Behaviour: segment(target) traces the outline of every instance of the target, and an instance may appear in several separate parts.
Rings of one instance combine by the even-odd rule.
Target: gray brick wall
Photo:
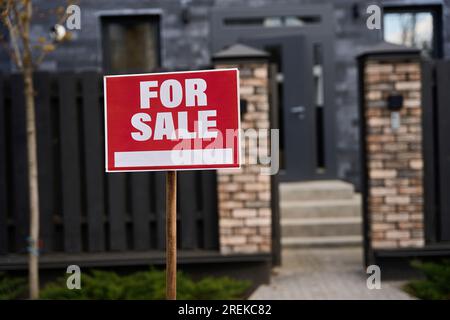
[[[113,12],[122,13],[126,10],[131,12],[135,9],[135,13],[144,11],[161,10],[161,52],[163,67],[168,68],[183,68],[198,67],[210,63],[209,40],[209,28],[208,11],[214,0],[195,0],[190,5],[190,21],[187,25],[182,22],[181,15],[181,5],[179,0],[97,0],[93,1],[80,0],[81,14],[81,30],[73,32],[73,41],[60,46],[57,51],[48,56],[41,69],[50,70],[75,70],[101,68],[102,62],[101,32],[99,15]],[[55,0],[51,2],[43,0],[36,0],[37,5],[44,16],[36,15],[35,21],[32,32],[36,36],[45,34],[55,22],[54,16],[48,13],[47,7],[55,8],[58,4],[65,4],[66,0]]]
[[[64,70],[101,68],[102,58],[100,32],[99,12],[111,10],[119,11],[136,9],[162,9],[161,43],[162,64],[164,68],[173,69],[196,68],[210,64],[209,31],[209,9],[213,6],[244,6],[255,7],[269,5],[334,3],[334,23],[336,35],[335,46],[336,58],[336,96],[335,107],[337,111],[338,171],[339,177],[359,185],[358,132],[358,122],[357,105],[358,101],[357,82],[357,71],[354,57],[359,49],[381,39],[380,31],[368,30],[365,26],[366,15],[365,10],[368,4],[383,3],[418,4],[444,3],[443,25],[445,57],[450,58],[450,0],[435,1],[423,0],[388,0],[384,1],[368,0],[250,0],[193,0],[189,3],[190,21],[187,25],[183,23],[181,17],[181,0],[81,0],[80,5],[82,12],[82,30],[75,33],[74,40],[59,48],[57,52],[51,54],[42,68],[49,70]],[[36,16],[33,32],[36,35],[45,33],[54,22],[50,15]],[[66,0],[36,0],[37,6],[45,8],[54,7],[56,3],[64,4]],[[356,20],[353,16],[353,4],[358,4],[360,16]],[[0,70],[6,70],[5,56],[1,56]]]

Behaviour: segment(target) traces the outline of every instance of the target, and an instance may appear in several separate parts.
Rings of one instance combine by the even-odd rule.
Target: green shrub
[[[191,292],[191,297],[185,299],[205,299],[203,300],[214,299],[218,300],[237,299],[242,298],[244,293],[247,291],[250,286],[250,281],[239,281],[229,278],[225,277],[219,278],[208,277],[204,278],[195,284],[193,289]]]
[[[165,272],[152,269],[148,271],[134,273],[129,275],[121,276],[113,272],[101,271],[94,271],[82,274],[80,290],[69,290],[66,286],[66,279],[60,279],[47,285],[41,292],[40,297],[43,299],[82,299],[105,300],[115,299],[128,300],[153,300],[165,298]],[[177,277],[177,299],[236,299],[243,298],[244,293],[248,290],[251,282],[235,280],[225,277],[207,277],[197,282],[194,281],[183,273],[178,272]]]
[[[434,300],[450,300],[450,260],[445,260],[441,263],[430,262],[424,263],[416,261],[412,263],[412,266],[418,269],[425,275],[425,279],[421,280],[415,280],[410,282],[405,286],[405,290],[409,293],[421,299]]]
[[[7,300],[16,299],[23,296],[26,292],[27,288],[26,280],[25,278],[11,277],[4,273],[0,273],[0,300]]]

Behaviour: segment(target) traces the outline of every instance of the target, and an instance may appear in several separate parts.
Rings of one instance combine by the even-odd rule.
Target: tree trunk
[[[30,226],[29,249],[29,287],[30,299],[38,299],[39,295],[39,268],[38,264],[39,246],[39,203],[38,180],[37,146],[35,116],[34,90],[33,77],[33,70],[29,67],[24,69],[23,75],[24,79],[24,89],[26,108],[27,147],[28,159],[28,167],[29,173],[28,178],[30,201]]]

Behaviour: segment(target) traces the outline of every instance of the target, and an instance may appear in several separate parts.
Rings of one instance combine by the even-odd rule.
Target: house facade
[[[73,41],[65,44],[49,57],[41,68],[45,70],[84,70],[95,69],[114,72],[161,68],[169,70],[205,67],[211,64],[211,56],[217,51],[235,41],[245,42],[262,47],[277,47],[268,39],[250,39],[261,37],[298,34],[310,48],[297,50],[311,56],[308,66],[299,65],[304,60],[294,55],[286,64],[289,71],[292,65],[301,68],[316,68],[316,75],[308,79],[295,79],[309,84],[310,90],[317,90],[316,97],[305,98],[297,97],[287,88],[286,96],[295,116],[285,116],[290,119],[304,116],[302,127],[307,127],[308,131],[295,133],[291,127],[299,127],[297,122],[283,124],[291,132],[282,137],[282,148],[295,149],[295,143],[300,142],[308,149],[300,154],[282,154],[282,169],[286,169],[287,179],[306,179],[337,178],[352,182],[359,188],[360,165],[358,159],[358,119],[357,70],[355,57],[360,50],[383,39],[382,31],[365,28],[367,16],[366,9],[369,4],[378,4],[386,12],[437,12],[433,24],[435,34],[439,33],[439,47],[436,51],[437,56],[448,58],[450,49],[450,35],[445,25],[449,24],[450,17],[447,1],[313,1],[292,0],[276,1],[203,0],[183,1],[129,1],[84,1],[80,2],[81,14],[81,30],[73,31]],[[48,15],[38,19],[33,32],[37,35],[47,32],[53,22]],[[323,81],[317,76],[323,54]],[[288,139],[293,134],[305,138],[293,142]],[[43,1],[39,5],[45,8],[51,5]],[[125,58],[134,60],[126,66]],[[317,141],[310,141],[309,137],[317,137]],[[314,87],[314,82],[320,82],[320,86]],[[140,59],[146,60],[145,64],[140,64]],[[316,43],[310,39],[322,39]],[[131,23],[136,27],[125,27]],[[127,43],[124,47],[116,43]],[[136,48],[136,41],[142,44]],[[265,17],[258,21],[255,17]],[[135,53],[130,57],[130,49]],[[250,34],[241,31],[248,29]]]
[[[275,177],[261,177],[249,167],[241,176],[225,173],[187,174],[180,182],[184,191],[194,184],[196,197],[181,196],[181,208],[193,206],[198,209],[180,216],[182,245],[181,262],[187,265],[220,265],[225,262],[245,265],[248,274],[259,274],[261,279],[267,279],[271,261],[279,259],[279,233],[277,207],[278,181],[289,182],[338,179],[350,182],[359,190],[364,188],[365,168],[361,163],[360,129],[363,119],[358,109],[360,105],[357,55],[362,50],[384,40],[394,41],[421,46],[423,53],[431,58],[450,58],[450,2],[417,0],[382,1],[230,0],[160,0],[104,0],[90,1],[82,0],[79,5],[81,10],[81,30],[71,30],[72,39],[50,54],[41,67],[41,71],[61,74],[38,82],[38,89],[50,91],[44,103],[66,106],[95,106],[103,97],[96,82],[102,74],[109,74],[213,68],[219,66],[237,66],[246,72],[241,73],[241,99],[248,107],[243,118],[246,126],[280,129],[280,173]],[[92,125],[76,129],[69,119],[77,116],[66,109],[56,114],[60,126],[54,132],[62,141],[57,150],[70,166],[57,170],[66,174],[58,185],[62,203],[56,204],[65,214],[48,219],[61,219],[68,229],[72,223],[82,226],[84,219],[93,222],[75,236],[78,240],[65,252],[80,253],[93,245],[96,251],[123,251],[135,246],[140,249],[129,257],[134,264],[163,263],[162,176],[153,175],[143,179],[134,175],[98,176],[102,139],[87,139],[82,133],[74,140],[77,130],[99,130],[100,112]],[[376,3],[382,10],[383,29],[379,30],[366,27],[367,7]],[[31,36],[45,35],[54,23],[50,14],[36,14]],[[113,255],[105,255],[85,264],[94,266],[127,264]],[[93,168],[69,160],[78,154],[77,148],[92,150],[86,156],[97,165]],[[220,53],[236,44],[251,48],[253,53],[222,57]],[[74,197],[71,188],[82,189],[90,178],[103,183],[101,195],[95,187]],[[17,198],[8,208],[21,211],[22,222],[26,220],[26,203]],[[69,244],[73,237],[52,226],[47,238],[61,237]],[[76,258],[68,256],[61,260],[49,256],[47,266],[59,266]],[[8,231],[8,237],[19,239],[23,250],[26,231]],[[137,228],[143,220],[142,212],[152,212],[148,230]],[[43,13],[57,2],[36,1],[36,5]],[[6,74],[14,69],[3,54],[1,69]],[[107,228],[97,222],[103,211],[108,211]],[[91,202],[98,215],[80,214]],[[9,102],[20,89],[12,84]],[[17,263],[3,263],[5,269],[21,265],[20,258]],[[24,182],[20,163],[17,167],[17,179]],[[155,201],[145,203],[146,194],[152,194]],[[105,199],[103,206],[98,207],[95,197]],[[18,194],[22,185],[14,183],[14,194]],[[51,114],[42,114],[49,124],[53,119]],[[189,214],[197,214],[196,220],[189,222]],[[414,38],[415,33],[426,35],[423,39]],[[65,102],[63,95],[76,97]],[[86,172],[77,179],[74,172]],[[129,216],[121,217],[123,211],[131,212]],[[18,135],[17,139],[23,143],[24,136]],[[61,162],[59,155],[51,161]],[[15,153],[23,156],[19,147]],[[100,233],[99,240],[91,240]],[[133,190],[142,190],[136,196]]]

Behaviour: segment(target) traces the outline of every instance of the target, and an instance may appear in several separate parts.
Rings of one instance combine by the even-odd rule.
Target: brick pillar
[[[370,235],[369,242],[373,249],[385,249],[411,247],[422,247],[424,243],[423,204],[423,166],[422,143],[421,70],[420,60],[418,54],[406,57],[399,52],[389,57],[377,55],[373,57],[369,55],[362,60],[363,90],[364,99],[362,119],[365,123],[365,149],[367,182],[366,189],[366,201]],[[398,127],[392,128],[391,112],[388,108],[388,98],[391,95],[403,96],[403,107],[399,110],[400,122]]]
[[[271,251],[271,207],[270,176],[261,174],[262,164],[248,164],[244,163],[240,169],[230,169],[218,170],[218,193],[220,248],[222,254],[239,253],[267,253]],[[252,135],[245,136],[245,129],[269,129],[268,66],[267,53],[247,47],[238,45],[215,55],[214,62],[215,68],[238,68],[240,73],[240,99],[246,101],[246,110],[241,110],[241,127],[243,131],[241,137],[241,144],[246,143],[246,148],[242,150],[241,157],[242,162],[250,158],[254,160],[258,151],[256,147],[256,137]],[[259,146],[269,149],[270,145]]]

